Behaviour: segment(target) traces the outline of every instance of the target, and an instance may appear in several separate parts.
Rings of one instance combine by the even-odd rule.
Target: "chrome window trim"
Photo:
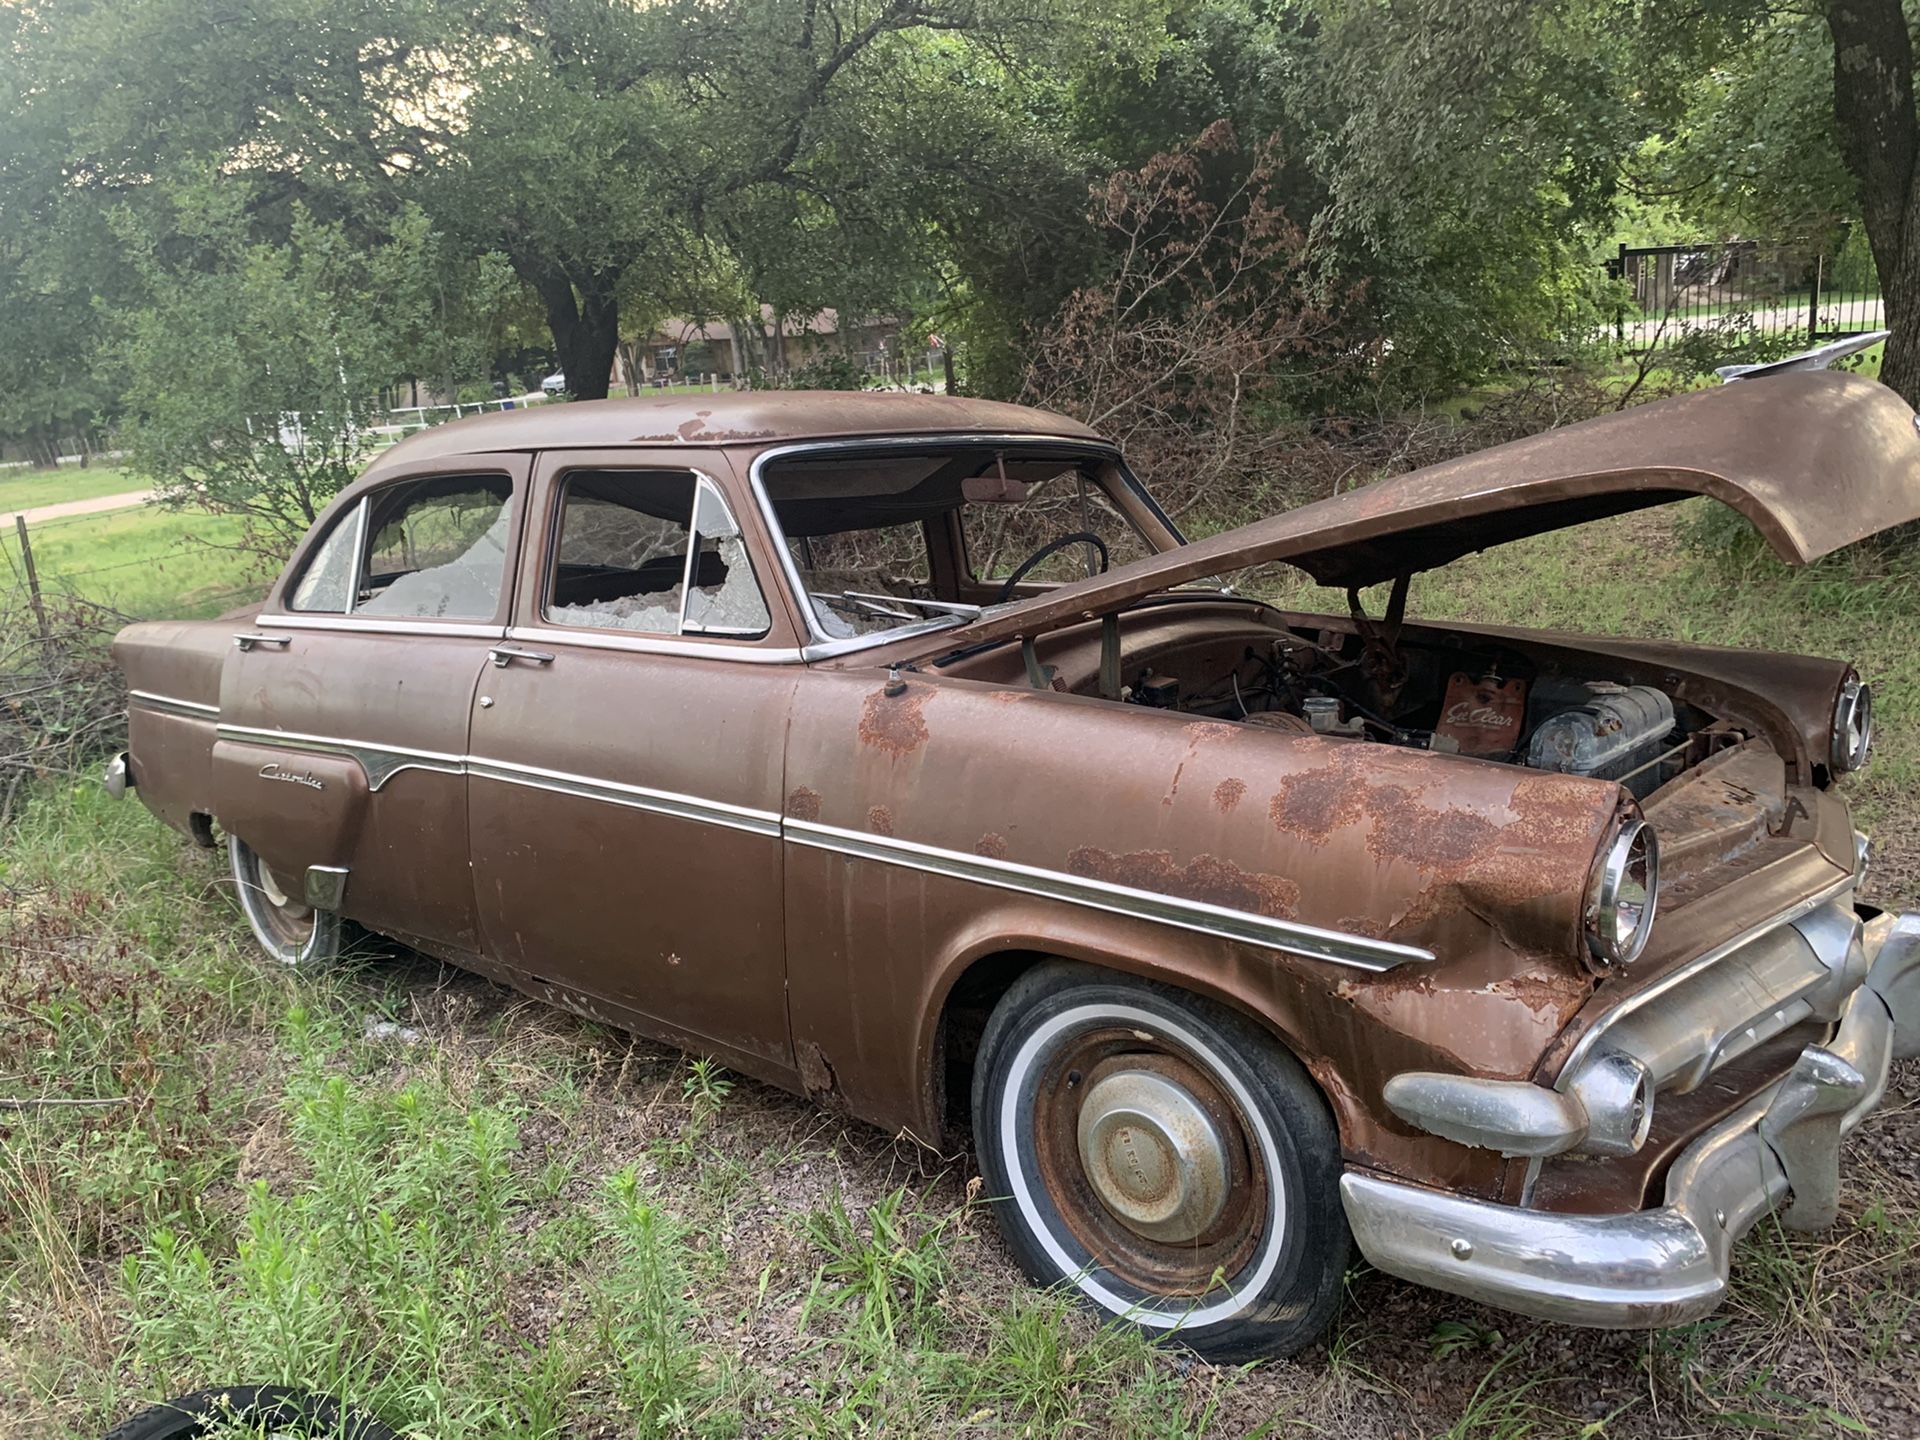
[[[360,593],[366,574],[366,558],[371,491],[362,494],[356,503],[353,561],[346,614],[350,615],[357,609]]]
[[[217,719],[221,712],[220,706],[185,700],[139,689],[129,690],[130,701],[157,712],[198,719],[207,718]]]
[[[684,641],[686,635],[727,637],[727,631],[715,629],[687,630],[686,613],[701,532],[698,526],[701,494],[710,495],[739,536],[739,524],[721,486],[711,473],[691,464],[672,465],[576,465],[554,470],[553,475],[555,528],[541,569],[537,615],[540,625],[553,628],[539,631],[537,638],[557,641],[557,634],[671,642]],[[640,473],[674,473],[691,475],[695,481],[695,495],[688,519],[688,550],[683,567],[682,596],[677,632],[673,633],[568,625],[547,613],[565,513],[567,475],[579,471],[603,472],[624,470]],[[745,557],[768,616],[768,630],[735,636],[744,642],[765,638],[771,629],[772,613],[767,594],[749,555]],[[646,646],[608,645],[597,648],[633,649],[645,653],[659,653]],[[800,659],[798,649],[783,649],[783,664]],[[509,627],[526,633],[509,638],[536,638],[527,626]],[[728,647],[715,647],[715,654],[734,654]]]
[[[1721,942],[1605,1012],[1581,1037],[1561,1068],[1553,1088],[1564,1093],[1577,1077],[1581,1067],[1606,1033],[1623,1020],[1767,933],[1802,918],[1849,891],[1855,883],[1853,875],[1848,875]]]
[[[759,664],[794,664],[803,661],[803,652],[797,647],[754,647],[749,641],[729,646],[709,640],[685,640],[648,634],[579,630],[556,627],[513,626],[508,628],[505,639],[518,642],[695,658],[724,659]]]
[[[753,459],[748,470],[748,485],[808,635],[801,652],[808,662],[852,653],[935,631],[961,628],[972,620],[958,616],[936,616],[920,622],[853,637],[829,637],[819,628],[810,597],[795,565],[786,536],[777,519],[764,482],[764,469],[769,463],[799,454],[850,451],[934,449],[958,444],[981,445],[1063,445],[1121,462],[1120,449],[1109,442],[1069,436],[990,434],[963,432],[799,442],[762,449]]]
[[[329,613],[291,612],[256,616],[255,624],[309,630],[401,635],[433,635],[460,638],[502,639],[508,627],[498,624],[482,624],[459,621],[436,621],[429,618],[372,619]]]
[[[1307,925],[1156,892],[882,836],[788,818],[784,826],[787,840],[807,847],[895,865],[1162,924],[1377,973],[1409,963],[1429,963],[1437,957],[1429,950]]]

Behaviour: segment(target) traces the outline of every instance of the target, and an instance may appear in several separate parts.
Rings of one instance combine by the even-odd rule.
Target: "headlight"
[[[1586,923],[1588,946],[1596,969],[1603,971],[1632,963],[1644,948],[1654,916],[1658,885],[1658,843],[1654,830],[1642,820],[1629,820],[1610,844],[1597,865],[1589,886]]]
[[[1835,709],[1830,747],[1830,767],[1834,773],[1841,774],[1860,770],[1868,761],[1873,735],[1872,689],[1856,676],[1850,676],[1842,688]]]

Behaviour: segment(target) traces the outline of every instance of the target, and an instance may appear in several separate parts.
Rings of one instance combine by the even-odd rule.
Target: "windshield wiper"
[[[979,618],[984,612],[983,607],[966,603],[848,591],[844,593],[846,599],[916,606],[939,613],[959,616],[970,619]]]

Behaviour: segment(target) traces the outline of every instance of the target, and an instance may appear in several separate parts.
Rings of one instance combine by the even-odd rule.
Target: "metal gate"
[[[1726,241],[1643,247],[1620,246],[1617,257],[1605,264],[1609,278],[1624,282],[1627,290],[1615,319],[1616,337],[1625,348],[1638,353],[1700,335],[1723,340],[1730,347],[1772,340],[1810,344],[1884,328],[1884,309],[1876,282],[1843,275],[1828,247],[1800,242]]]

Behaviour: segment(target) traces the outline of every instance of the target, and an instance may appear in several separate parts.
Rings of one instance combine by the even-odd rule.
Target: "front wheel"
[[[1029,970],[1004,996],[988,1020],[974,1070],[973,1113],[979,1164],[1007,1243],[1027,1273],[1040,1283],[1069,1285],[1096,1308],[1158,1336],[1171,1336],[1211,1359],[1229,1361],[1288,1354],[1318,1340],[1338,1309],[1351,1242],[1338,1194],[1339,1145],[1328,1107],[1297,1061],[1255,1025],[1229,1010],[1163,985],[1062,961]]]
[[[336,959],[342,946],[342,920],[337,913],[317,910],[305,903],[303,890],[292,877],[277,873],[237,835],[227,836],[232,870],[238,901],[256,939],[270,957],[288,966],[315,963]]]

